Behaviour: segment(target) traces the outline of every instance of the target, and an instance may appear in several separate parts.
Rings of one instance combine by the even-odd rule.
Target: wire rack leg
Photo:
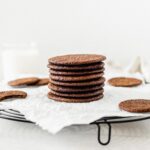
[[[101,125],[100,124],[96,124],[98,129],[98,136],[97,134],[98,142],[102,145],[108,145],[110,143],[111,137],[111,124],[109,123],[105,120],[106,123],[105,123],[108,127],[108,138],[106,142],[102,142],[101,137]]]

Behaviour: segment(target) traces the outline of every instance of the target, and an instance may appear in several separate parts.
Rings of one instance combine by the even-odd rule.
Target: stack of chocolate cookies
[[[72,103],[79,102],[89,102],[98,100],[102,98],[103,96],[104,89],[103,88],[105,80],[104,76],[103,78],[104,72],[104,62],[103,62],[106,58],[105,56],[92,54],[76,54],[72,55],[67,55],[54,57],[49,59],[49,63],[48,66],[50,73],[50,82],[48,86],[50,90],[49,94],[48,92],[48,97],[51,99],[58,101],[65,102],[74,102]]]

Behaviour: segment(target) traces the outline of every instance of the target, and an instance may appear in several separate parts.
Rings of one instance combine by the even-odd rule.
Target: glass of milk
[[[33,75],[31,74],[36,74],[40,73],[40,55],[38,49],[37,49],[35,44],[31,43],[32,44],[16,44],[6,45],[2,46],[4,47],[2,54],[2,69],[3,77],[5,80],[9,80],[20,76],[26,74],[26,75],[28,74]]]

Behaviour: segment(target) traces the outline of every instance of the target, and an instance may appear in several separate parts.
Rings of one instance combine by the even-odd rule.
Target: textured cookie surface
[[[61,81],[66,81],[64,82],[71,81],[71,82],[78,81],[83,81],[96,79],[102,77],[104,73],[98,73],[89,75],[75,76],[69,76],[55,75],[50,75],[50,77],[52,80]]]
[[[85,92],[90,92],[88,91],[92,92],[93,91],[102,89],[104,86],[104,84],[92,86],[78,87],[68,87],[57,85],[55,85],[51,83],[48,84],[49,89],[53,89],[51,90],[59,92],[72,93],[70,92],[74,93]]]
[[[96,96],[101,94],[102,95],[104,91],[105,90],[102,89],[98,90],[89,92],[79,93],[66,93],[58,92],[51,90],[51,93],[58,96],[69,98],[83,98]]]
[[[142,84],[142,80],[134,78],[124,77],[115,77],[117,78],[112,78],[108,80],[108,83],[113,86],[120,87],[130,87],[137,86],[141,84]]]
[[[80,82],[64,82],[56,81],[51,79],[50,81],[52,84],[64,86],[74,87],[89,86],[100,85],[105,82],[105,78],[103,77],[101,77],[101,78],[93,80],[86,82],[88,81]]]
[[[79,65],[90,64],[100,62],[105,60],[106,58],[106,57],[102,55],[90,54],[76,54],[72,55],[66,55],[53,57],[49,59],[49,63],[59,65]]]
[[[15,90],[12,90],[8,91],[4,91],[0,92],[0,101],[11,98],[26,98],[27,97],[27,93],[23,91]]]
[[[40,78],[39,80],[35,85],[37,86],[48,85],[49,81],[49,78]]]
[[[77,75],[85,75],[97,73],[102,73],[104,70],[104,68],[100,69],[94,70],[88,70],[74,71],[58,71],[50,69],[50,73],[53,75],[66,75],[67,76],[72,75],[76,76]]]
[[[22,78],[11,81],[10,81],[7,83],[11,86],[18,86],[29,85],[37,83],[39,80],[39,78],[35,77],[30,77],[26,78]]]
[[[86,65],[74,66],[60,65],[53,65],[53,64],[46,66],[49,68],[54,70],[69,71],[80,71],[87,70],[85,71],[89,70],[93,70],[102,69],[104,67],[104,63],[102,62],[98,63],[96,63],[91,65],[90,63],[90,65]]]
[[[82,103],[96,101],[101,99],[102,97],[103,99],[103,95],[100,95],[88,98],[68,98],[57,96],[50,92],[48,94],[48,98],[53,100],[61,102],[76,103]]]
[[[140,99],[136,99],[134,100],[133,98],[132,100],[128,100],[124,101],[119,104],[119,108],[126,111],[131,112],[139,113],[146,112],[150,112],[150,100]]]

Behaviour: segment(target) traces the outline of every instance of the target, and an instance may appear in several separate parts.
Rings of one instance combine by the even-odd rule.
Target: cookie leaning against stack
[[[105,78],[103,77],[104,73],[104,62],[103,62],[106,58],[105,56],[93,54],[76,54],[72,55],[67,55],[54,57],[49,59],[49,63],[48,66],[50,73],[50,82],[48,86],[50,90],[47,97],[56,101],[65,102],[73,102],[73,103],[77,102],[81,103],[82,102],[89,102],[98,100],[102,98],[104,90],[103,89]]]

